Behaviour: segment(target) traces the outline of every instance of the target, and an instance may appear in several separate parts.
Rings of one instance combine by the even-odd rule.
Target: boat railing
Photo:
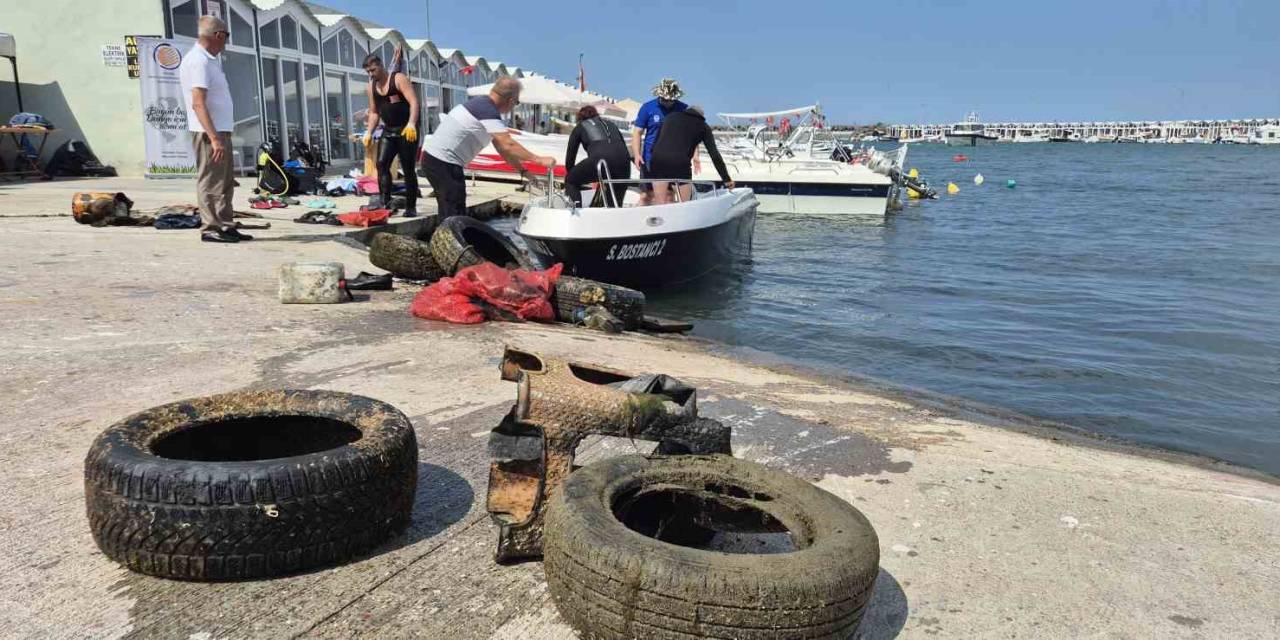
[[[593,181],[605,188],[612,185],[627,185],[628,187],[661,186],[677,187],[690,185],[696,193],[710,193],[714,197],[728,191],[718,181],[706,180],[678,179],[644,178],[612,178],[607,168],[598,166],[597,169],[607,177]],[[555,199],[568,203],[568,199],[556,192],[554,170],[549,168],[547,175],[547,196],[543,199],[545,208],[562,208],[556,204]],[[682,189],[674,188],[676,203],[683,202]],[[606,189],[608,193],[605,197],[607,203],[609,198],[615,198],[612,189]],[[621,208],[622,204],[613,199],[613,208]]]
[[[802,165],[792,168],[787,174],[793,174],[799,172],[830,172],[839,176],[840,172],[835,166],[806,166]]]
[[[597,164],[597,177],[602,179],[605,184],[610,184],[613,178],[609,169],[607,163],[604,159],[600,159]],[[612,208],[619,208],[620,204],[618,203],[616,193],[614,189],[606,188],[603,200],[607,203],[612,201]]]

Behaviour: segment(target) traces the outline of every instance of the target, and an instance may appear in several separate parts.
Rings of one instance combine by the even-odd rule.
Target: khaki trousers
[[[213,147],[206,133],[193,133],[193,140],[197,161],[197,201],[204,229],[229,229],[234,227],[233,195],[234,185],[234,172],[230,132],[218,132],[224,148],[224,156],[218,164],[213,161]]]

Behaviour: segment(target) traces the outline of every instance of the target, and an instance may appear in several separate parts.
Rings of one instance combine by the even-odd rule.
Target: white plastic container
[[[287,304],[333,304],[342,302],[343,298],[340,283],[344,278],[344,267],[342,263],[329,262],[325,263],[286,263],[279,267],[279,286],[278,293],[280,302]]]

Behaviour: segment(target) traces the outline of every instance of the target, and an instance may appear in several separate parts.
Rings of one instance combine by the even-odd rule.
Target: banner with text
[[[176,41],[155,38],[137,37],[145,146],[147,162],[146,177],[195,176],[196,161],[191,134],[188,129],[185,101],[182,93],[179,70],[183,54]]]

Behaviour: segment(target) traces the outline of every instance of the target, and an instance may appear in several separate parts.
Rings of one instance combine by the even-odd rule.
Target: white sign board
[[[116,44],[104,44],[101,49],[103,60],[105,65],[111,67],[121,67],[126,66],[126,55],[124,46]]]
[[[146,177],[191,177],[196,173],[196,162],[192,134],[188,129],[186,106],[181,86],[179,69],[184,53],[176,41],[154,38],[137,37],[145,147],[147,162]]]

